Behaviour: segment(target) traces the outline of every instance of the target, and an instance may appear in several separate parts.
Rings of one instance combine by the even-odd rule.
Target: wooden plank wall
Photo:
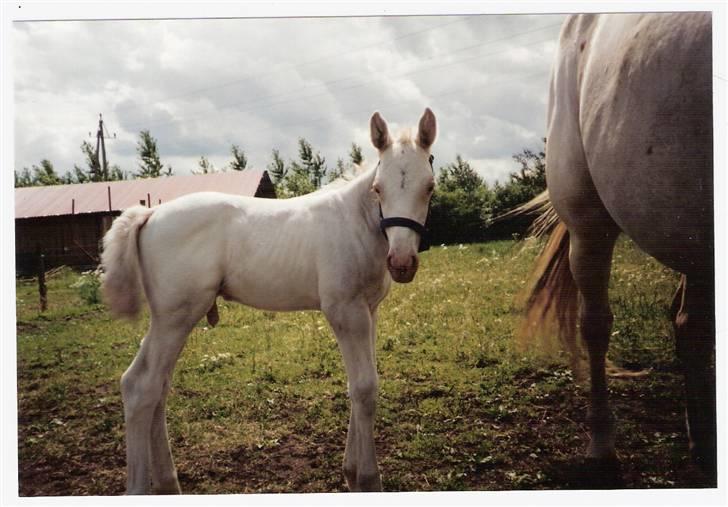
[[[77,267],[92,267],[98,264],[100,249],[100,242],[116,214],[104,213],[69,215],[15,220],[15,234],[16,270],[20,273],[32,273],[36,269],[38,256],[41,252],[45,255],[46,269],[62,265]]]

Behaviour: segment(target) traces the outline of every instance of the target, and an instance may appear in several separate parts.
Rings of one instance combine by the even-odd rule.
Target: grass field
[[[579,458],[586,446],[586,393],[562,361],[517,349],[512,338],[519,314],[514,299],[523,286],[539,246],[503,242],[434,248],[421,256],[421,268],[413,284],[396,286],[381,306],[377,347],[380,391],[376,425],[376,443],[384,487],[387,491],[550,489],[594,487]],[[220,301],[220,324],[212,330],[202,321],[191,335],[175,372],[168,408],[170,436],[183,490],[187,494],[262,492],[323,492],[347,490],[341,468],[349,410],[344,372],[335,339],[319,312],[274,314]],[[136,352],[148,321],[146,315],[135,323],[112,320],[103,306],[85,304],[71,286],[78,276],[67,269],[49,280],[49,308],[42,316],[37,309],[37,289],[33,281],[17,283],[19,467],[20,495],[114,495],[123,493],[125,482],[123,419],[118,380]],[[682,390],[667,311],[678,277],[638,251],[631,243],[621,239],[616,250],[611,295],[615,320],[610,357],[616,364],[633,369],[652,368],[650,375],[632,380],[611,379],[610,391],[618,423],[617,446],[622,463],[620,488],[704,487],[711,484],[689,462],[683,421]]]

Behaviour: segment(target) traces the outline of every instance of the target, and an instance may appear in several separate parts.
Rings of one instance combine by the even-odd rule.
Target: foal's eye
[[[427,189],[427,193],[429,194],[433,192],[435,187],[434,183],[432,183],[428,185]]]
[[[376,194],[380,194],[380,190],[379,187],[375,186],[373,186],[372,189]]]

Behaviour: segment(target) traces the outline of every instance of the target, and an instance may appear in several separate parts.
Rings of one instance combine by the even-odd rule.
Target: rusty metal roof
[[[119,181],[17,188],[15,190],[15,218],[26,218],[115,211],[120,211],[149,199],[151,206],[166,202],[183,195],[203,191],[214,191],[237,195],[254,196],[266,174],[264,170],[247,169],[242,171],[234,171],[195,175],[187,175]]]

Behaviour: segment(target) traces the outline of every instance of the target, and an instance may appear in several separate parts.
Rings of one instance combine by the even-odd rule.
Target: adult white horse
[[[375,352],[377,308],[387,293],[392,279],[405,284],[414,278],[418,267],[418,247],[422,247],[425,222],[434,185],[430,149],[436,137],[436,119],[430,109],[425,109],[415,137],[405,134],[394,141],[383,118],[376,112],[370,120],[371,141],[379,153],[379,164],[342,187],[287,200],[266,200],[215,193],[192,194],[154,208],[132,207],[119,216],[105,237],[102,263],[105,273],[103,284],[106,301],[117,315],[132,317],[138,313],[141,281],[151,311],[150,327],[134,360],[121,379],[126,429],[128,494],[181,492],[167,436],[165,403],[174,366],[192,328],[206,314],[213,323],[217,317],[215,302],[217,295],[254,307],[273,311],[322,310],[335,333],[347,371],[351,410],[343,467],[350,490],[381,490],[373,433],[377,383]]]
[[[600,459],[616,459],[613,415],[608,404],[605,362],[613,319],[608,300],[608,285],[613,248],[620,230],[661,263],[685,275],[674,304],[677,351],[685,373],[688,432],[692,454],[703,467],[715,474],[716,458],[715,382],[713,357],[715,337],[714,308],[712,91],[711,18],[709,13],[679,13],[671,14],[572,15],[563,24],[550,90],[546,160],[546,174],[550,200],[560,220],[540,258],[540,276],[529,302],[527,325],[534,331],[553,317],[567,341],[576,337],[577,307],[581,334],[588,353],[591,382],[588,457]]]

